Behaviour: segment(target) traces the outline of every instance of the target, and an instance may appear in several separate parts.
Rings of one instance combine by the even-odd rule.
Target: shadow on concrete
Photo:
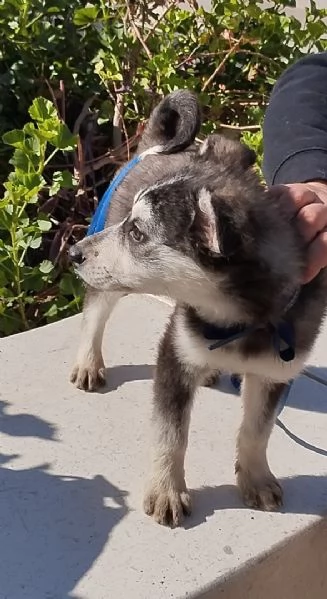
[[[327,514],[327,476],[301,475],[295,477],[285,478],[280,480],[284,493],[284,505],[280,513],[287,513],[313,515],[320,515],[322,516]],[[184,529],[191,529],[205,522],[218,510],[242,509],[252,513],[243,503],[236,485],[222,485],[218,486],[208,486],[193,490],[191,490],[191,494],[193,505],[193,512],[191,516],[184,521]]]
[[[3,465],[10,461],[19,457],[20,457],[19,454],[14,454],[8,455],[4,454],[0,454],[0,465]],[[0,471],[1,473],[1,469]]]
[[[154,375],[154,365],[141,364],[137,365],[132,364],[128,365],[123,365],[111,367],[106,369],[106,385],[97,391],[100,393],[108,393],[117,389],[126,383],[134,381],[152,380]]]
[[[98,390],[99,393],[108,393],[117,389],[126,383],[137,381],[152,380],[154,379],[155,365],[141,364],[132,364],[128,365],[122,365],[110,367],[106,369],[106,384],[103,388]],[[238,395],[238,393],[233,386],[228,375],[222,375],[217,383],[212,386],[212,388],[227,394]]]
[[[285,405],[300,410],[321,413],[327,413],[327,368],[309,366],[301,377],[300,382],[297,386],[289,389]],[[228,375],[223,375],[218,383],[213,387],[221,392],[236,396],[240,396],[240,392],[234,388]],[[296,379],[293,384],[297,382]]]
[[[298,384],[295,392],[290,393],[287,399],[286,405],[300,410],[321,413],[327,413],[327,368],[309,366],[310,370],[306,369],[305,376],[301,376],[301,389]],[[319,384],[320,386],[321,392],[316,392]]]
[[[286,402],[287,406],[306,411],[311,411],[323,413],[327,413],[327,389],[325,399],[322,393],[312,393],[312,381],[327,387],[327,368],[310,366],[310,371],[312,378],[305,376],[301,376],[301,392],[299,392],[299,387],[297,387],[297,392],[290,393]],[[146,364],[132,364],[111,367],[106,369],[106,385],[97,392],[105,394],[117,389],[126,383],[135,381],[152,380],[154,376],[155,366]],[[229,395],[239,396],[239,392],[234,388],[228,375],[223,374],[220,379],[212,388]]]
[[[125,493],[100,476],[89,479],[78,477],[52,475],[47,470],[47,464],[35,468],[20,470],[0,468],[0,565],[1,597],[8,599],[71,599],[71,593],[78,582],[85,575],[104,548],[113,529],[126,514]]]
[[[71,599],[73,590],[80,579],[84,577],[103,550],[113,529],[128,511],[125,499],[127,493],[113,485],[100,475],[90,479],[74,476],[62,476],[50,473],[48,464],[26,469],[15,469],[7,463],[20,456],[0,454],[0,597],[8,599]],[[35,416],[24,414],[11,415],[5,413],[8,403],[0,401],[0,432],[21,437],[32,436],[52,441],[56,427]]]
[[[0,401],[0,432],[10,436],[25,437],[34,437],[47,440],[55,440],[56,428],[55,426],[38,417],[28,414],[23,413],[21,414],[10,414],[6,413],[6,410],[11,403],[4,401]]]
[[[305,369],[309,377],[310,375],[319,382],[323,384],[327,385],[327,367],[318,366],[313,366],[309,364]]]

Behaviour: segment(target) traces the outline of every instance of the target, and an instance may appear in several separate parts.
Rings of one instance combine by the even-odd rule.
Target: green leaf
[[[27,155],[21,150],[17,149],[9,162],[11,164],[17,168],[18,170],[20,169],[24,172],[28,171],[30,163],[30,162]]]
[[[25,291],[39,291],[43,289],[47,284],[47,277],[40,273],[38,267],[33,267],[25,266],[22,270],[22,289]],[[33,297],[29,296],[29,299],[32,299],[32,304],[35,300]],[[29,301],[27,297],[25,297],[25,301]]]
[[[25,124],[23,128],[23,131],[29,135],[33,136],[34,135],[36,131],[36,128],[34,124],[35,123],[29,122]]]
[[[41,236],[37,236],[39,237],[36,237],[29,242],[29,247],[33,249],[36,249],[40,247],[42,241],[42,237]]]
[[[307,23],[306,28],[307,26],[307,30],[313,38],[318,39],[326,32],[326,24],[320,21],[319,22],[311,23]]]
[[[48,274],[49,273],[53,270],[54,266],[52,262],[48,260],[43,260],[39,266],[39,270],[44,274]]]
[[[103,124],[107,122],[113,118],[114,110],[114,108],[112,102],[108,100],[106,100],[102,102],[100,109],[98,112],[98,117],[97,121],[99,125]]]
[[[75,10],[73,18],[73,23],[78,26],[85,26],[91,24],[97,17],[99,12],[97,7],[93,5],[88,3],[85,7]]]
[[[56,109],[52,103],[52,102],[42,97],[38,97],[40,98],[35,98],[29,110],[30,116],[35,120],[41,122],[48,119],[57,119],[58,117]]]
[[[14,147],[22,149],[24,145],[25,137],[25,133],[21,130],[15,129],[6,133],[2,136],[2,139],[5,144],[10,145]]]
[[[60,189],[60,182],[56,181],[50,186],[49,192],[50,196],[53,196],[57,194]]]
[[[49,318],[51,318],[55,316],[57,316],[58,310],[57,306],[55,303],[51,305],[49,309],[45,312],[45,316]]]
[[[76,182],[72,175],[69,171],[65,170],[66,171],[56,171],[53,175],[52,185],[49,191],[50,195],[54,195],[62,188],[67,188],[71,189],[75,186]]]
[[[58,134],[49,142],[54,146],[59,149],[67,151],[73,151],[77,144],[77,136],[73,135],[69,130],[65,123],[60,123]]]
[[[12,221],[12,217],[10,213],[6,210],[2,208],[0,208],[0,229],[5,230],[10,230],[11,223]]]
[[[38,191],[44,186],[45,182],[43,178],[40,174],[33,172],[35,173],[22,174],[20,175],[19,180],[24,186],[25,187],[27,191],[32,192],[34,193]]]
[[[37,222],[38,225],[41,231],[44,232],[48,231],[51,229],[52,225],[51,221],[42,219],[38,219]]]
[[[76,297],[81,295],[83,287],[79,279],[77,279],[73,272],[64,273],[60,282],[59,288],[62,294],[68,296],[72,296]]]
[[[0,310],[1,317],[0,320],[0,332],[6,335],[10,335],[14,333],[20,332],[22,329],[20,318],[18,314],[11,309],[10,308],[10,315],[8,309],[1,315],[2,310]],[[1,309],[1,303],[0,306]],[[0,295],[1,297],[1,292]]]
[[[53,119],[49,119],[39,123],[39,127],[35,132],[34,139],[38,140],[43,145],[47,142],[51,142],[56,139],[58,135],[60,122]]]

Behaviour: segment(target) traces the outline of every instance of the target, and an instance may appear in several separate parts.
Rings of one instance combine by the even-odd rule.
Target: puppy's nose
[[[69,250],[69,256],[72,262],[73,262],[80,265],[81,264],[84,262],[85,258],[81,250],[78,246],[77,244],[72,246],[71,246]]]

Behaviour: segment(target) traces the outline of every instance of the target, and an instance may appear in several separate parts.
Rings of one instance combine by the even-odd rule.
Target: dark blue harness
[[[293,325],[285,320],[282,320],[277,324],[268,323],[268,325],[252,325],[248,326],[244,324],[238,324],[228,327],[220,327],[203,321],[202,330],[203,334],[206,339],[214,342],[209,345],[209,350],[214,350],[222,347],[234,341],[242,338],[254,332],[265,329],[271,334],[272,343],[276,352],[284,362],[288,362],[294,359],[295,355],[295,337]]]

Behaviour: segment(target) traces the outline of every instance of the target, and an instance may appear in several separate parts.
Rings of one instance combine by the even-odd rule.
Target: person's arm
[[[276,193],[280,194],[293,203],[294,212],[299,229],[308,245],[308,265],[303,277],[304,283],[309,281],[319,273],[321,269],[327,266],[327,52],[309,55],[285,71],[274,87],[265,116],[263,132],[264,144],[264,160],[263,169],[268,185],[272,185]]]
[[[327,52],[309,55],[286,70],[277,82],[273,90],[265,116],[263,129],[264,143],[264,159],[263,170],[268,185],[296,183],[317,180],[327,180]]]

